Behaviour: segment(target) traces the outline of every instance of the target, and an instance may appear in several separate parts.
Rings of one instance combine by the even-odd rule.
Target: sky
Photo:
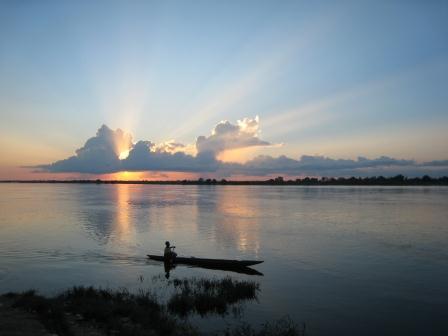
[[[362,176],[403,174],[409,176],[448,176],[448,3],[444,1],[114,1],[22,1],[2,0],[0,4],[0,179],[58,179],[81,178],[132,179],[176,179],[206,177],[245,179],[263,179],[269,176]]]

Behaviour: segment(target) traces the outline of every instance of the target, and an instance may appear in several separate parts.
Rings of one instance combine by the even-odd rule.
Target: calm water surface
[[[325,187],[265,186],[172,186],[136,185],[0,184],[0,293],[35,288],[43,293],[54,294],[72,285],[91,285],[114,288],[121,287],[136,289],[151,285],[152,276],[164,275],[163,265],[145,260],[146,253],[162,253],[164,240],[169,240],[176,245],[179,254],[223,258],[263,259],[264,263],[255,267],[265,276],[252,276],[179,266],[171,273],[171,277],[203,276],[220,278],[229,275],[235,278],[256,280],[260,283],[261,291],[258,302],[246,304],[243,319],[255,324],[289,315],[298,323],[306,322],[310,335],[398,335],[448,335],[448,187]],[[213,325],[226,326],[228,318],[211,318]]]

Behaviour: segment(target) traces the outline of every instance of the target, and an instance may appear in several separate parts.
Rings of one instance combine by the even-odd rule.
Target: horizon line
[[[428,175],[424,175],[420,177],[408,177],[401,174],[389,177],[379,176],[359,177],[354,176],[348,177],[305,177],[293,179],[286,179],[281,176],[264,180],[234,180],[206,178],[174,180],[113,180],[91,179],[68,179],[64,180],[52,179],[42,179],[24,180],[20,179],[4,180],[0,180],[0,183],[43,183],[92,184],[168,184],[207,185],[299,185],[392,185],[448,185],[448,176],[432,177]]]

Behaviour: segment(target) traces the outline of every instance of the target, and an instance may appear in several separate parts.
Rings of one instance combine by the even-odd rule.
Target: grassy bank
[[[54,297],[44,297],[33,291],[29,291],[21,293],[10,293],[3,296],[12,302],[12,306],[34,314],[50,332],[63,336],[77,336],[80,325],[86,326],[100,335],[203,335],[201,331],[191,325],[186,318],[189,314],[197,314],[203,317],[209,314],[223,315],[228,313],[231,308],[249,300],[256,300],[260,289],[257,283],[250,281],[237,281],[230,278],[216,280],[190,278],[173,280],[167,283],[173,287],[173,292],[166,302],[160,302],[152,292],[142,290],[137,293],[131,293],[124,289],[114,290],[89,287],[73,287]],[[256,330],[251,325],[244,325],[215,333],[218,335],[239,336],[270,336],[283,335],[292,336],[305,334],[303,330],[299,330],[295,324],[288,320],[283,320],[272,323],[267,323]]]

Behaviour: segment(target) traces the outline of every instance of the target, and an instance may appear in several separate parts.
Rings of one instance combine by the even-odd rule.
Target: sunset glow
[[[137,179],[188,178],[265,178],[278,175],[295,177],[304,176],[390,175],[399,171],[410,176],[448,174],[448,153],[443,145],[448,142],[446,106],[448,102],[442,88],[448,86],[448,47],[445,42],[448,31],[443,9],[424,5],[406,6],[391,2],[382,10],[371,2],[364,8],[353,4],[320,6],[291,2],[280,4],[269,2],[255,9],[248,4],[223,4],[219,12],[211,5],[176,3],[174,12],[168,4],[132,3],[125,11],[115,2],[106,5],[94,2],[88,11],[83,5],[48,4],[34,11],[6,2],[0,9],[10,19],[2,21],[0,75],[0,179],[91,179],[107,177]],[[49,34],[36,35],[45,26]],[[69,15],[70,19],[62,21],[55,19]],[[340,168],[349,161],[350,169]],[[39,52],[40,58],[33,57],[35,51]],[[227,29],[231,20],[234,29]]]
[[[0,334],[25,336],[79,334],[177,336],[217,335],[326,336],[330,335],[395,336],[448,335],[448,59],[448,0],[350,0],[346,1],[258,0],[231,1],[219,0],[0,0]]]

